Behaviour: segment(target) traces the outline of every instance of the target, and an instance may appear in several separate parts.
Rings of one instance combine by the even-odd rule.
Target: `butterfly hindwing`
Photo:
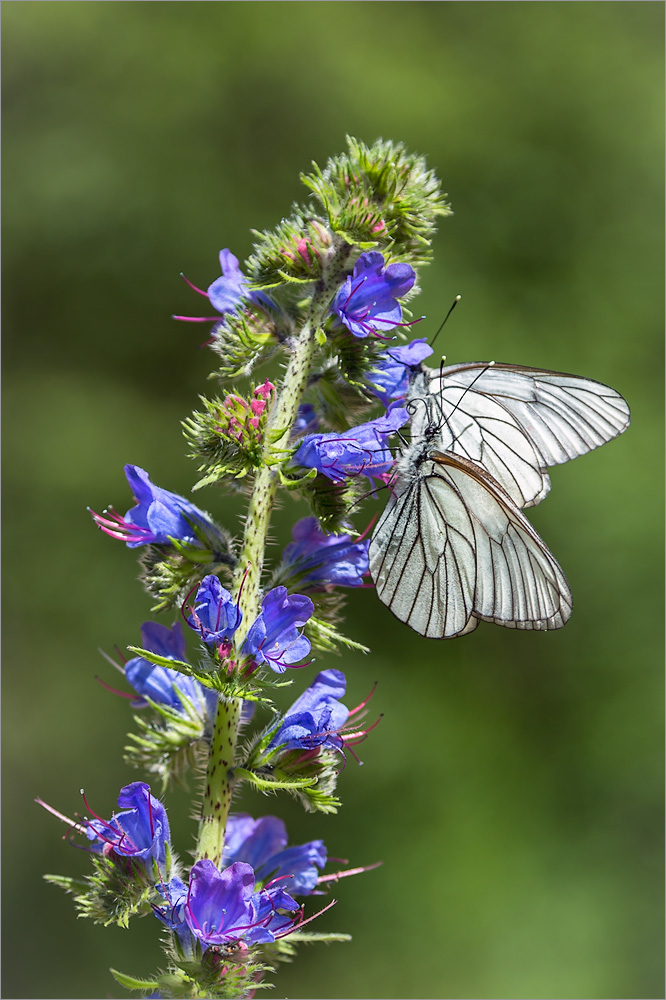
[[[375,529],[369,549],[370,570],[380,598],[398,618],[424,636],[439,637],[459,634],[467,629],[471,616],[476,572],[474,527],[465,503],[453,485],[434,473],[420,475],[417,479],[399,481]]]
[[[478,618],[508,627],[533,630],[548,630],[561,627],[570,617],[572,606],[570,589],[561,568],[541,538],[512,499],[488,473],[471,462],[454,455],[431,454],[441,476],[445,476],[455,484],[468,507],[475,530],[476,578],[473,613]]]
[[[417,447],[403,459],[402,475],[374,532],[369,552],[371,573],[380,598],[399,619],[428,638],[448,638],[472,631],[481,619],[516,628],[544,630],[562,626],[571,613],[571,594],[559,565],[512,499],[490,475],[470,461],[450,453],[433,452],[425,459]]]

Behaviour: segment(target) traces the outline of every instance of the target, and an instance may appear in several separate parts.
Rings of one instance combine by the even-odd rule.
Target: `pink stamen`
[[[355,286],[353,286],[347,299],[343,307],[342,311],[344,312],[347,308],[350,301],[358,289],[364,284],[367,278],[363,276]]]
[[[48,812],[69,826],[70,830],[75,830],[81,834],[85,835],[86,831],[85,827],[61,813],[38,797],[33,800]],[[66,833],[63,839],[66,839],[67,835]]]
[[[181,272],[180,277],[185,281],[187,285],[195,291],[205,297],[209,298],[208,293],[204,291],[196,286]]]
[[[177,315],[172,315],[172,319],[180,321],[195,322],[220,322],[220,315],[213,317],[196,317]]]
[[[95,675],[95,680],[108,691],[120,697],[130,700],[134,700],[138,697],[136,693],[132,694],[133,693],[122,692],[114,688],[101,679],[99,676]]]
[[[373,527],[378,517],[378,514],[375,514],[370,521],[368,525],[361,535],[356,538],[355,543],[361,542],[369,533]]]
[[[366,706],[370,699],[373,695],[377,687],[377,682],[375,682],[370,692],[364,701],[363,701],[357,706],[348,713],[350,717],[358,712]]]
[[[277,939],[285,936],[298,927],[299,929],[309,923],[313,920],[320,916],[336,904],[338,900],[332,900],[328,905],[305,920],[301,920],[291,928],[286,930],[283,934],[276,934],[275,937]],[[303,910],[298,911],[302,914]]]
[[[384,862],[380,861],[379,862],[369,865],[341,871],[318,877],[318,883],[337,881],[341,878],[347,877],[375,869],[381,866]]]

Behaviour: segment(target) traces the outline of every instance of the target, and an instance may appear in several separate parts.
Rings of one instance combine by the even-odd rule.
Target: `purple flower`
[[[160,705],[165,705],[179,712],[184,711],[178,691],[188,699],[203,718],[214,718],[218,698],[217,692],[204,686],[197,680],[178,671],[154,664],[137,655],[124,665],[125,678],[141,697],[133,703],[135,707],[145,707],[147,698]],[[186,657],[186,646],[181,623],[177,623],[171,628],[152,622],[146,622],[141,626],[142,648],[167,658],[184,661]]]
[[[174,540],[201,546],[194,529],[199,527],[213,544],[219,540],[219,533],[207,515],[184,498],[152,484],[147,473],[139,467],[127,464],[124,470],[137,505],[131,509],[122,517],[114,511],[110,511],[107,517],[91,512],[100,529],[110,536],[125,541],[128,547],[133,548],[148,544],[167,544]]]
[[[390,400],[399,397],[404,396],[407,391],[411,372],[419,366],[422,361],[433,353],[433,349],[428,345],[425,338],[414,340],[407,345],[393,347],[387,350],[368,377],[371,382],[370,389],[382,402],[385,406],[389,406]]]
[[[299,904],[277,884],[255,893],[255,875],[251,866],[241,862],[236,862],[220,872],[209,859],[197,861],[191,870],[188,894],[183,907],[185,920],[190,930],[203,946],[220,945],[241,941],[247,945],[273,941],[294,926],[294,918],[279,913],[278,908],[296,912]]]
[[[199,633],[204,643],[217,646],[230,641],[242,620],[242,613],[236,603],[232,601],[231,595],[221,584],[216,576],[208,575],[203,580],[197,592],[193,612],[186,621],[190,627]]]
[[[227,824],[222,862],[226,866],[238,861],[252,865],[257,879],[266,883],[272,878],[285,878],[284,884],[290,893],[304,895],[310,894],[316,887],[320,869],[326,865],[327,853],[323,841],[317,840],[295,847],[287,848],[288,839],[284,823],[276,817],[268,816],[255,820],[247,814],[230,814]]]
[[[346,677],[340,670],[329,669],[319,673],[313,682],[286,712],[281,724],[273,736],[268,746],[268,750],[279,748],[284,751],[295,749],[308,751],[321,747],[342,751],[344,746],[344,735],[340,732],[349,718],[349,710],[338,700],[344,696],[346,688]]]
[[[305,625],[314,612],[314,606],[309,597],[296,594],[288,596],[286,587],[281,586],[273,589],[263,599],[261,612],[250,628],[242,648],[242,653],[253,658],[257,664],[265,663],[273,670],[280,673],[308,654],[311,648],[310,641],[297,630]]]
[[[212,306],[221,314],[235,311],[244,299],[248,300],[262,307],[271,307],[273,302],[262,292],[249,290],[249,281],[239,268],[238,259],[227,249],[222,249],[219,255],[222,276],[216,279],[205,292],[198,288],[186,279],[191,288],[209,299]],[[177,320],[196,322],[216,322],[219,318],[210,316],[203,317],[173,316]]]
[[[306,468],[313,468],[333,481],[340,482],[347,477],[363,474],[371,478],[383,475],[392,469],[394,459],[387,445],[389,437],[409,420],[409,412],[396,401],[390,405],[384,416],[352,428],[345,432],[307,435],[294,455],[294,462]]]
[[[368,573],[368,541],[354,542],[348,534],[326,535],[321,531],[317,517],[308,517],[297,522],[292,531],[293,542],[286,547],[283,554],[283,561],[299,579],[299,586],[306,582],[320,587],[341,586],[354,587],[361,586],[363,576]]]
[[[92,843],[92,850],[108,856],[115,855],[132,859],[147,867],[154,858],[161,868],[165,863],[165,845],[169,838],[169,828],[166,812],[162,803],[151,794],[149,786],[142,782],[134,782],[121,789],[118,799],[118,807],[124,811],[114,814],[109,822],[98,817],[86,823],[86,835]]]
[[[397,299],[407,294],[414,284],[416,275],[411,265],[396,263],[386,267],[383,255],[375,250],[360,255],[351,274],[335,295],[331,309],[354,336],[364,338],[369,335],[385,333],[401,323],[402,311]]]
[[[167,905],[161,907],[153,904],[153,912],[167,927],[170,931],[176,935],[186,955],[192,957],[194,950],[194,941],[185,917],[185,906],[188,894],[188,887],[179,877],[174,877],[168,883],[158,884],[156,888],[166,901]]]

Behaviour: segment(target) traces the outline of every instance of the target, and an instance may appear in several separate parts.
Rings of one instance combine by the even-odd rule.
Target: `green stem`
[[[307,384],[316,343],[316,335],[328,311],[331,301],[353,248],[341,243],[332,249],[324,267],[324,275],[315,288],[308,318],[295,342],[279,394],[269,421],[264,448],[266,462],[256,474],[246,520],[243,542],[232,586],[244,618],[234,637],[238,648],[259,612],[261,575],[271,514],[279,479],[269,464],[273,449],[288,442],[302,396]],[[196,854],[197,859],[208,858],[218,865],[223,852],[225,831],[234,785],[233,768],[242,701],[238,700],[227,701],[220,698],[210,750]]]
[[[231,775],[242,705],[242,699],[225,700],[220,696],[210,751],[202,807],[196,856],[197,860],[208,858],[219,867],[224,844],[224,833],[230,809],[233,789]]]

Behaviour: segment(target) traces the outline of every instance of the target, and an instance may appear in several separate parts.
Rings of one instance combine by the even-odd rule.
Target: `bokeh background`
[[[294,843],[324,835],[332,855],[385,866],[335,888],[339,903],[318,927],[352,932],[353,944],[309,947],[278,975],[276,995],[297,998],[613,998],[662,996],[662,239],[662,4],[647,2],[354,2],[11,2],[3,5],[4,213],[4,988],[6,998],[121,996],[107,967],[148,975],[160,962],[156,921],[137,921],[128,932],[76,921],[70,899],[41,880],[41,872],[83,873],[89,859],[60,841],[64,828],[32,803],[36,794],[71,814],[84,787],[95,810],[108,815],[121,785],[139,776],[121,763],[130,710],[94,681],[117,679],[96,651],[134,643],[151,604],[136,584],[134,555],[93,529],[85,507],[130,506],[122,465],[129,461],[149,470],[155,482],[186,495],[195,479],[178,427],[208,383],[207,327],[175,323],[170,314],[200,312],[202,301],[177,277],[181,271],[204,287],[218,275],[217,252],[228,245],[242,260],[251,250],[250,228],[272,227],[302,194],[298,173],[342,150],[345,133],[400,140],[429,158],[456,210],[441,226],[418,306],[433,331],[457,292],[464,300],[437,345],[451,361],[496,359],[576,372],[608,382],[626,395],[634,411],[630,432],[599,451],[553,472],[553,495],[530,515],[568,574],[575,599],[574,617],[561,633],[530,635],[483,625],[472,636],[449,642],[426,641],[397,623],[368,589],[351,596],[347,631],[374,651],[325,663],[346,669],[352,705],[379,680],[373,706],[385,719],[341,778],[344,809],[333,819],[305,815],[290,801],[242,798],[240,808],[286,816]],[[187,852],[194,832],[185,793],[167,796],[176,847]],[[240,504],[211,490],[197,502],[239,530]],[[274,529],[280,545],[289,537],[289,510],[280,512]]]

